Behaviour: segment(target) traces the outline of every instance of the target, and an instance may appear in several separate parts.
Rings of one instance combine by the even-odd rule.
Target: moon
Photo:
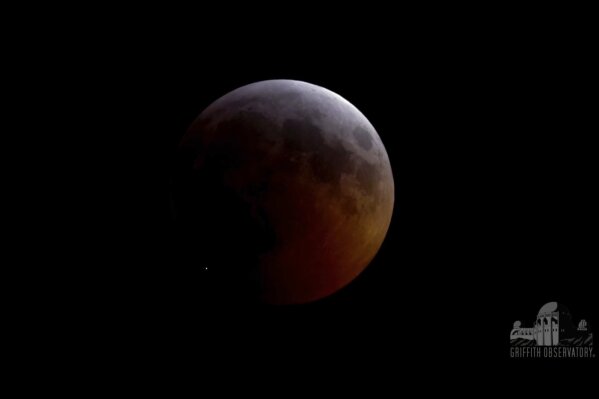
[[[291,80],[267,80],[243,86],[221,97],[204,110],[190,126],[179,146],[177,176],[175,184],[177,214],[194,231],[202,231],[195,245],[210,253],[219,268],[230,270],[228,275],[242,275],[263,302],[270,304],[301,304],[327,297],[348,284],[366,268],[378,251],[388,231],[394,206],[394,181],[387,152],[374,127],[356,107],[336,93],[314,84]]]

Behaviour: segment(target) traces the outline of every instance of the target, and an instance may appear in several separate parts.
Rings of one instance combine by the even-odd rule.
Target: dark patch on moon
[[[286,119],[283,125],[284,149],[291,151],[292,154],[312,152],[314,148],[319,148],[326,145],[322,130],[309,119],[305,119]]]
[[[266,116],[258,112],[250,111],[242,111],[230,119],[221,121],[215,128],[219,136],[212,145],[209,154],[210,160],[220,165],[222,171],[236,169],[247,163],[255,162],[256,157],[260,157],[276,144],[267,138],[266,133],[276,128],[275,124]]]
[[[357,141],[360,147],[367,151],[369,151],[372,147],[373,143],[372,142],[372,137],[371,133],[367,130],[360,126],[358,126],[358,127],[354,129],[352,133],[354,137]]]
[[[324,113],[319,110],[320,109],[313,107],[315,108],[307,109],[305,113],[306,115],[314,120],[318,120],[319,121],[323,119],[325,115]]]
[[[343,147],[340,142],[335,141],[332,145],[324,145],[321,151],[318,151],[312,154],[309,161],[312,172],[319,181],[326,184],[331,184],[337,188],[339,187],[341,177],[343,173],[350,173],[351,161],[350,159],[352,154]]]
[[[331,186],[331,194],[339,198],[344,214],[351,215],[358,213],[357,199],[351,195],[343,194],[344,190],[341,186],[341,177],[345,175],[354,175],[362,195],[374,199],[377,195],[377,184],[381,178],[379,166],[368,162],[355,153],[345,148],[340,139],[335,137],[329,138],[330,144],[324,139],[324,131],[309,118],[304,119],[287,119],[283,124],[284,139],[283,152],[290,155],[290,163],[301,157],[297,155],[305,155],[311,172],[317,181]],[[373,144],[370,132],[359,126],[353,132],[362,148],[371,148]]]
[[[307,118],[302,120],[296,119],[287,119],[284,124],[283,128],[285,136],[284,143],[284,149],[293,155],[300,154],[304,154],[308,155],[308,163],[311,171],[316,180],[322,183],[332,185],[337,190],[339,187],[342,174],[347,174],[352,173],[352,153],[344,148],[340,140],[333,138],[331,145],[325,140],[322,129],[311,121],[311,119]]]

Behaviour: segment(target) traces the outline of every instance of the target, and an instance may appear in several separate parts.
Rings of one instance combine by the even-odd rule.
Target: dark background
[[[566,368],[578,372],[588,369],[589,360],[544,361],[509,359],[509,333],[515,320],[531,326],[541,305],[554,300],[569,306],[575,322],[585,317],[593,329],[597,324],[594,272],[597,211],[595,150],[597,70],[583,30],[541,28],[481,18],[464,22],[445,19],[442,13],[380,21],[369,15],[344,18],[332,15],[291,22],[282,17],[272,24],[246,18],[212,21],[209,12],[186,19],[151,20],[127,30],[106,44],[101,32],[93,40],[103,51],[85,54],[83,63],[92,67],[83,76],[81,89],[94,99],[80,104],[91,139],[77,145],[74,155],[92,166],[85,172],[72,172],[71,186],[93,201],[69,205],[78,232],[69,259],[85,268],[68,268],[69,286],[82,300],[70,305],[74,313],[83,314],[100,338],[96,344],[150,370],[167,369],[176,374],[196,376],[208,370],[226,377],[262,375],[329,376],[340,372],[345,382],[406,379],[416,376],[455,376],[457,382],[474,371],[492,376],[496,371]],[[390,158],[396,186],[395,210],[388,236],[374,261],[353,283],[327,299],[301,306],[273,307],[244,301],[243,293],[206,266],[201,242],[189,242],[173,221],[170,185],[175,148],[191,122],[213,101],[237,87],[262,79],[299,79],[328,88],[346,98],[365,114],[380,134]]]

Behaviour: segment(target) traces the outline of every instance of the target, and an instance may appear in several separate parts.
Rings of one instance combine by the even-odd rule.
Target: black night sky
[[[588,49],[580,42],[560,35],[502,27],[437,25],[425,19],[420,22],[371,24],[365,29],[324,29],[300,36],[294,27],[249,24],[232,37],[212,27],[196,31],[188,23],[174,21],[150,34],[130,34],[111,54],[99,73],[88,77],[95,92],[110,103],[95,117],[109,137],[108,150],[98,171],[92,220],[101,227],[102,244],[82,257],[90,271],[85,277],[91,291],[103,293],[89,300],[107,332],[119,329],[125,338],[113,338],[116,344],[152,364],[168,363],[190,375],[206,368],[230,377],[272,371],[302,375],[302,362],[312,363],[309,373],[328,373],[330,369],[341,370],[348,380],[405,376],[479,370],[488,366],[526,369],[530,364],[509,359],[509,333],[515,320],[531,325],[541,305],[554,300],[567,305],[575,319],[585,318],[596,328],[596,289],[591,277],[596,261],[596,146],[591,144],[596,125],[596,73]],[[237,87],[257,81],[276,78],[308,81],[341,94],[365,114],[382,138],[391,161],[396,186],[395,209],[389,233],[375,260],[353,283],[329,298],[305,305],[275,307],[248,301],[237,281],[223,279],[203,256],[202,242],[191,242],[172,219],[170,185],[175,148],[192,120],[213,101]],[[589,362],[578,361],[579,369]]]

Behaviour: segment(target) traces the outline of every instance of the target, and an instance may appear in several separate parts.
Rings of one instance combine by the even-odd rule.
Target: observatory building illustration
[[[570,345],[575,343],[575,339],[584,336],[589,338],[592,343],[592,334],[587,329],[587,323],[584,319],[580,321],[578,329],[574,327],[571,315],[568,309],[563,305],[556,302],[550,302],[541,307],[538,313],[533,327],[523,328],[520,321],[516,321],[510,334],[510,340],[522,340],[535,341],[537,346],[547,346]],[[583,341],[588,342],[588,338]]]

